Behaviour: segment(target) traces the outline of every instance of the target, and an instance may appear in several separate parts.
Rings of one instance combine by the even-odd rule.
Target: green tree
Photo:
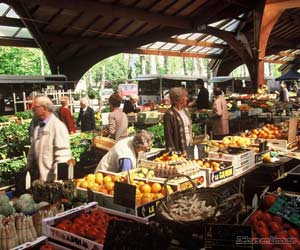
[[[41,51],[38,49],[26,48],[4,47],[0,47],[0,74],[28,75],[41,75]],[[46,75],[51,74],[49,66],[47,61],[44,55],[42,55],[44,64],[44,71]]]

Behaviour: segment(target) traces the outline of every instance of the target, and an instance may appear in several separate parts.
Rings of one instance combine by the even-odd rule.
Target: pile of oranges
[[[85,189],[89,188],[93,191],[100,192],[106,194],[113,195],[114,187],[116,181],[120,182],[124,182],[126,177],[122,177],[117,175],[104,175],[104,174],[99,172],[99,173],[94,174],[90,174],[81,179],[77,179],[76,182],[76,186]]]
[[[99,172],[95,174],[90,174],[81,179],[76,179],[76,186],[85,189],[89,188],[93,191],[102,193],[114,196],[114,187],[116,181],[121,182],[125,182],[126,178],[122,176],[105,174]],[[142,181],[137,181],[131,180],[131,184],[136,186],[136,201],[137,205],[139,205],[147,203],[164,197],[166,193],[165,189],[161,184],[157,183],[146,183]],[[168,193],[173,193],[172,188],[167,184]]]
[[[243,132],[241,135],[242,137],[245,136],[250,137],[248,138],[253,138],[272,139],[283,139],[287,138],[287,135],[280,127],[273,124],[266,124],[265,126],[260,129],[254,129],[247,135],[246,136]]]
[[[152,201],[162,198],[166,195],[166,191],[162,185],[158,183],[146,183],[142,181],[138,181],[140,182],[133,183],[137,186],[136,193],[136,199],[137,205],[139,205],[151,202]],[[167,184],[168,193],[173,193],[173,192],[172,188],[168,185]]]

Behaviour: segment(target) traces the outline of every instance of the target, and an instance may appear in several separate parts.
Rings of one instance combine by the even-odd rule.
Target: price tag
[[[259,152],[263,152],[267,150],[267,141],[262,141],[264,142],[260,142],[259,145]]]
[[[115,182],[114,191],[114,203],[117,204],[130,208],[134,209],[135,208],[136,196],[136,186],[124,183],[119,182]]]
[[[251,226],[234,225],[222,224],[209,224],[206,226],[205,239],[205,249],[221,249],[221,247],[224,249],[252,249],[252,231]]]
[[[57,166],[57,179],[60,180],[68,180],[69,178],[69,165],[66,163],[58,163]]]

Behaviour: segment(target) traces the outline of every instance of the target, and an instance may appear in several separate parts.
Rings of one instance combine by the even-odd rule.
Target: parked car
[[[114,92],[112,88],[108,88],[106,89],[100,90],[100,91],[99,93],[102,101],[107,102],[109,98]]]

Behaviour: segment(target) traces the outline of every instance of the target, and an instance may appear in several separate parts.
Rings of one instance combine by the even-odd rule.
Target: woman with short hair
[[[139,152],[147,152],[151,149],[154,137],[152,133],[145,130],[140,130],[133,137],[129,137],[125,139],[119,141],[111,148],[109,152],[105,154],[99,163],[95,171],[95,173],[101,170],[104,170],[114,172],[118,172],[127,171],[131,169],[136,168],[138,156]]]
[[[58,110],[59,117],[61,121],[65,124],[70,134],[74,133],[76,132],[76,128],[75,123],[70,110],[68,107],[69,105],[69,97],[67,96],[62,96],[60,99],[61,105],[62,105]]]
[[[169,95],[170,101],[172,106],[165,114],[163,118],[164,122],[164,133],[166,144],[166,149],[170,151],[176,151],[186,153],[187,147],[193,143],[192,134],[192,121],[190,117],[189,112],[186,107],[188,98],[186,89],[179,87],[175,87],[170,90]]]
[[[119,94],[115,93],[116,94],[112,94],[109,98],[109,105],[111,112],[108,117],[109,122],[108,129],[108,134],[112,139],[119,140],[127,137],[128,135],[128,131],[127,133],[128,127],[128,119],[125,113],[120,109],[120,105],[122,100],[122,98]]]

